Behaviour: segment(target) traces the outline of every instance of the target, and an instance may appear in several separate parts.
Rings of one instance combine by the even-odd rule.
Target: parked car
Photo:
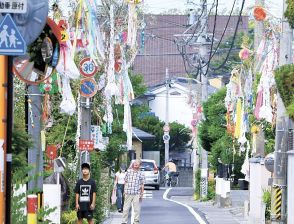
[[[145,176],[145,186],[150,186],[155,187],[156,191],[160,189],[160,174],[159,169],[156,164],[155,160],[145,159],[141,159],[141,163],[140,170],[143,171],[143,172]],[[132,159],[131,166],[134,161]]]

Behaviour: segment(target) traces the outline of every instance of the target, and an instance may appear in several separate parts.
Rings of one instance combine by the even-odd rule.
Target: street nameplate
[[[0,0],[0,13],[7,13],[18,14],[22,14],[27,13],[28,4],[27,0]]]

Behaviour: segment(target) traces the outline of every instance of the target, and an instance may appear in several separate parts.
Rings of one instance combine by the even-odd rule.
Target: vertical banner
[[[99,147],[99,142],[103,141],[102,140],[102,133],[100,129],[100,126],[96,125],[91,125],[91,140],[95,141],[94,142],[94,149],[98,149]]]

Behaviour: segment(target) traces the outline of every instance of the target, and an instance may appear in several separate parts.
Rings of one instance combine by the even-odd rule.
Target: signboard
[[[82,151],[93,151],[94,149],[94,141],[92,140],[81,140],[80,138],[79,143],[79,150]]]
[[[58,150],[56,145],[48,145],[46,149],[47,165],[46,169],[48,170],[53,168],[53,163],[54,159],[58,158],[57,157],[57,150]]]
[[[164,143],[168,143],[168,142],[170,139],[170,135],[168,134],[164,134],[163,137]]]
[[[81,96],[88,98],[93,97],[97,92],[97,85],[94,79],[90,78],[86,78],[81,81],[81,83],[80,92]]]
[[[20,55],[24,55],[26,52],[26,44],[10,14],[7,14],[2,21],[0,25],[0,55],[13,55],[17,56]]]
[[[11,13],[15,14],[20,13],[18,14],[23,14],[27,12],[28,4],[27,0],[0,0],[0,13]]]
[[[165,132],[169,132],[170,130],[170,126],[168,125],[164,125],[163,130]]]
[[[94,61],[89,57],[82,59],[79,65],[79,69],[82,75],[86,77],[90,77],[94,76],[94,75],[98,70],[98,69]]]
[[[94,144],[94,149],[98,149],[99,148],[101,143],[100,143],[102,140],[102,133],[100,127],[101,126],[95,125],[91,125],[91,140],[93,140]]]

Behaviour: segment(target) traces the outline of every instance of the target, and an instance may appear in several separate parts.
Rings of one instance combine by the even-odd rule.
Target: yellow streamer
[[[242,102],[240,98],[239,98],[237,102],[236,117],[236,123],[234,137],[238,139],[241,135],[241,131],[242,119]]]
[[[77,34],[79,26],[79,23],[81,18],[82,12],[83,0],[80,0],[79,3],[79,8],[77,16],[76,25],[75,33],[74,38],[73,46],[72,51],[72,58],[74,58],[74,53],[76,49],[77,41]]]

